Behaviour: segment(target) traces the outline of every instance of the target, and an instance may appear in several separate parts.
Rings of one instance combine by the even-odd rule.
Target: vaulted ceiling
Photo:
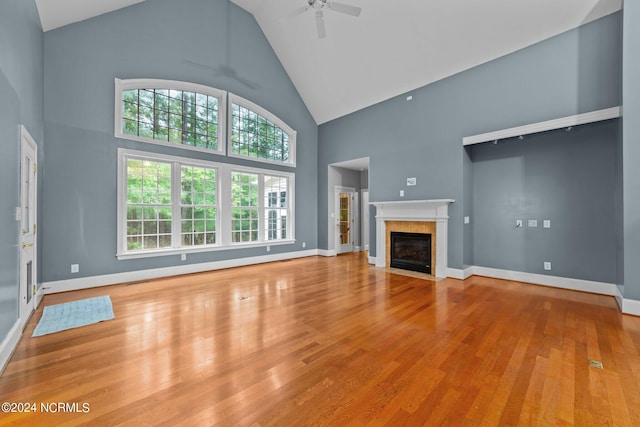
[[[314,9],[296,15],[307,4],[307,0],[231,0],[254,16],[317,123],[323,123],[417,88],[528,46],[619,10],[622,6],[622,0],[381,0],[342,0],[338,2],[362,8],[361,16],[355,17],[324,8],[326,37],[318,39]],[[36,0],[43,27],[46,31],[140,2],[145,0]]]

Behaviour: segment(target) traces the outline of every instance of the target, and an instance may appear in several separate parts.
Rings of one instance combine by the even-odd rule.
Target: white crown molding
[[[612,119],[621,117],[621,107],[613,107],[611,108],[594,111],[541,122],[501,130],[470,136],[462,138],[464,146],[520,136],[552,130]]]

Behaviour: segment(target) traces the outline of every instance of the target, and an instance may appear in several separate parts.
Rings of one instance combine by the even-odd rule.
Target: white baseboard
[[[319,249],[317,254],[320,256],[329,257],[337,256],[337,251],[335,250],[327,250]]]
[[[638,300],[627,299],[623,299],[623,303],[621,309],[622,313],[631,315],[640,316],[640,301]]]
[[[37,292],[35,296],[34,305],[34,310],[36,310],[38,308],[44,297],[44,291],[42,287],[41,287],[37,289]]]
[[[473,275],[485,276],[499,279],[510,280],[546,286],[586,292],[612,296],[616,296],[619,288],[614,284],[577,279],[555,276],[505,270],[476,266],[471,267]]]
[[[625,299],[620,291],[620,288],[616,287],[616,293],[615,297],[619,307],[622,313],[631,315],[640,316],[640,301],[636,300],[629,299]]]
[[[210,262],[154,269],[143,270],[64,280],[43,283],[42,287],[44,294],[49,294],[97,287],[164,277],[202,272],[271,262],[319,255],[319,250],[313,250],[301,251],[269,255]]]
[[[376,263],[376,257],[368,256],[368,264],[370,264],[375,265]]]
[[[473,275],[473,267],[468,267],[464,269],[460,269],[448,268],[447,271],[447,277],[462,280],[466,279],[472,275]]]
[[[5,338],[0,345],[0,375],[3,372],[5,367],[9,360],[21,337],[22,328],[20,319],[17,319],[13,326]]]
[[[624,298],[621,291],[619,286],[616,286],[616,291],[615,298],[621,311],[623,310],[624,300]]]

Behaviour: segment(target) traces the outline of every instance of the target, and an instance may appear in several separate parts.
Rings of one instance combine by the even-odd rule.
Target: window
[[[226,114],[226,93],[213,88],[183,82],[149,79],[116,80],[116,127],[115,132],[117,137],[161,144],[178,145],[184,148],[201,151],[223,153],[224,149],[223,139]]]
[[[171,203],[171,167],[169,163],[135,159],[127,159],[127,203],[126,207],[127,225],[126,229],[127,249],[132,251],[139,250],[164,248],[171,247],[172,210]]]
[[[210,168],[190,166],[181,166],[181,247],[210,245],[216,243],[216,219],[217,215],[216,190],[216,169]]]
[[[121,259],[252,246],[293,243],[294,221],[293,198],[294,174],[159,154],[136,151],[120,148],[118,152],[118,244],[117,257]]]
[[[235,95],[229,94],[231,110],[229,121],[229,155],[236,157],[243,157],[261,161],[295,166],[295,150],[296,132],[275,116],[257,105]]]
[[[257,174],[233,172],[232,175],[232,242],[251,242],[258,241],[259,237],[259,212],[258,197],[259,191]]]
[[[273,240],[286,239],[288,206],[287,199],[287,179],[283,177],[266,175],[264,178],[265,192],[266,196],[265,207],[266,212],[265,216],[266,220],[267,236],[267,240]]]
[[[296,132],[280,119],[265,109],[239,96],[206,86],[185,82],[154,79],[133,79],[125,80],[115,79],[115,137],[178,147],[185,149],[219,154],[294,167],[296,162]],[[231,110],[227,113],[227,97]],[[223,143],[226,134],[228,143]]]

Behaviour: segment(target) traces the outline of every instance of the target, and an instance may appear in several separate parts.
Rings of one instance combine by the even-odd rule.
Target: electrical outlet
[[[470,218],[469,216],[465,216],[464,219],[464,224],[469,224],[470,222]]]
[[[550,271],[551,269],[551,262],[544,262],[544,270]]]
[[[404,197],[404,190],[400,190],[400,197]]]
[[[269,252],[270,252],[270,245],[267,245],[266,247],[266,251]]]
[[[302,248],[306,248],[306,242],[302,242]]]
[[[186,253],[182,253],[181,256],[181,261],[186,261],[187,255]]]
[[[71,267],[71,273],[78,273],[79,271],[79,264],[72,264]]]

